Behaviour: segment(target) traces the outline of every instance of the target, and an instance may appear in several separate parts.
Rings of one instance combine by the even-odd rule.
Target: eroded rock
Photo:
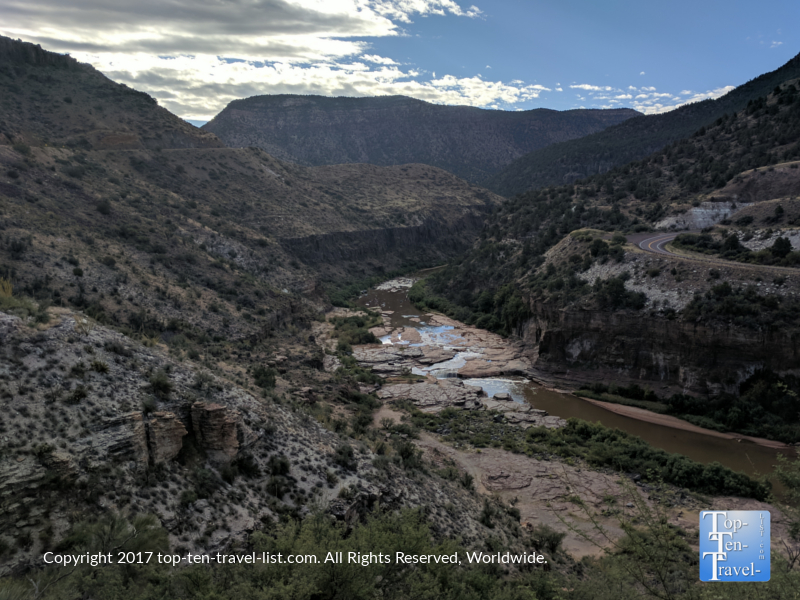
[[[422,412],[435,413],[449,407],[455,407],[470,410],[477,410],[482,408],[481,399],[483,392],[481,388],[473,386],[467,386],[461,381],[457,379],[443,379],[433,383],[400,384],[382,387],[377,393],[378,397],[385,400],[411,400]]]
[[[481,482],[487,490],[494,491],[520,489],[528,487],[531,483],[533,478],[529,475],[527,475],[517,472],[506,472],[501,470],[498,472],[489,472],[484,474],[481,479]]]
[[[146,467],[149,455],[148,450],[145,425],[142,412],[137,411],[123,414],[117,417],[104,420],[94,427],[91,437],[81,440],[76,445],[81,453],[93,455],[96,459],[105,461],[111,458],[135,463],[139,469]]]
[[[147,437],[150,459],[155,464],[166,462],[176,457],[182,448],[183,437],[188,433],[184,425],[174,413],[166,411],[161,411],[153,413],[147,424]]]
[[[209,460],[216,464],[228,464],[237,456],[239,449],[239,442],[237,432],[237,415],[235,410],[215,403],[195,402],[191,408],[192,427],[199,444],[205,451]]]

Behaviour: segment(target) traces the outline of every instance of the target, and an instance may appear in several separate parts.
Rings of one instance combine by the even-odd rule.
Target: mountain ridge
[[[442,168],[472,183],[476,183],[528,151],[551,143],[585,135],[639,114],[631,109],[581,109],[562,111],[541,108],[528,111],[496,111],[467,106],[444,106],[404,96],[391,96],[364,98],[285,95],[263,95],[233,101],[201,129],[215,134],[230,146],[256,146],[279,158],[308,166],[360,162],[385,166],[412,163],[423,163]]]
[[[579,139],[567,141],[534,151],[516,160],[500,172],[483,181],[482,185],[501,195],[508,197],[533,189],[554,185],[564,185],[644,157],[679,139],[686,137],[727,113],[736,112],[744,108],[749,101],[767,94],[784,81],[800,76],[800,53],[776,70],[760,75],[741,85],[722,97],[689,104],[663,114],[640,116]]]

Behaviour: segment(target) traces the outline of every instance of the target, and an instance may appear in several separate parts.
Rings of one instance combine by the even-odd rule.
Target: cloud
[[[455,0],[216,0],[212,3],[194,0],[138,0],[134,3],[108,0],[3,0],[1,34],[30,41],[57,52],[67,52],[82,62],[88,62],[112,78],[152,94],[169,109],[184,118],[204,120],[216,114],[232,99],[258,94],[283,93],[352,95],[407,94],[433,101],[486,106],[512,98],[528,98],[538,90],[525,85],[498,82],[466,83],[445,89],[431,81],[409,81],[420,77],[421,70],[403,71],[396,60],[369,52],[370,44],[364,39],[407,36],[403,26],[418,17],[485,18],[478,6],[463,7]]]
[[[613,88],[608,86],[598,86],[587,84],[578,84],[568,86],[572,89],[579,89],[589,91],[613,91]]]
[[[387,65],[398,65],[399,63],[389,58],[377,56],[378,55],[368,55],[364,54],[366,55],[361,56],[362,59],[373,63]]]
[[[783,44],[783,42],[777,41],[772,41],[770,48],[774,48],[779,46]]]
[[[635,97],[632,107],[646,114],[659,114],[668,112],[684,105],[708,99],[719,98],[734,89],[734,86],[724,86],[707,92],[697,93],[686,90],[682,91],[681,95],[692,94],[687,98],[682,98],[673,94],[667,93],[659,93],[653,92],[640,94]],[[667,97],[673,102],[667,103],[663,102]]]
[[[721,96],[732,90],[734,86],[727,86],[705,92],[699,93],[688,90],[681,91],[679,95],[674,93],[660,92],[654,86],[640,87],[629,85],[625,90],[606,86],[587,84],[572,84],[570,88],[584,91],[586,95],[576,94],[581,103],[586,101],[593,102],[595,107],[604,108],[610,108],[620,105],[623,100],[631,101],[625,104],[645,114],[656,114],[666,112],[687,104]],[[612,96],[607,92],[613,92]]]
[[[646,74],[644,71],[641,71],[639,75],[642,76]]]

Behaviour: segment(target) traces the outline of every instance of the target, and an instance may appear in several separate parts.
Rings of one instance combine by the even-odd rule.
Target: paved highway
[[[799,269],[787,267],[759,265],[726,260],[700,254],[685,255],[671,252],[665,246],[682,233],[700,233],[696,231],[684,231],[669,233],[640,233],[627,236],[627,240],[645,251],[656,254],[666,255],[686,261],[708,263],[724,267],[750,267],[775,272],[792,273],[796,274]]]
[[[639,241],[638,246],[643,250],[659,254],[674,255],[673,253],[665,249],[666,244],[672,241],[677,237],[678,233],[671,233],[667,234],[662,234],[651,237],[648,237],[643,240]]]

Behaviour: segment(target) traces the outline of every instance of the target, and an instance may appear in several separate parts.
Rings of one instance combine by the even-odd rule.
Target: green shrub
[[[150,391],[160,399],[167,399],[172,391],[173,386],[167,374],[163,369],[158,369],[149,379]]]
[[[97,203],[96,208],[99,213],[103,215],[109,215],[111,212],[111,204],[108,199],[104,199]]]
[[[357,462],[355,458],[355,454],[353,448],[348,444],[343,444],[338,446],[333,456],[333,462],[346,470],[355,471],[357,467]]]
[[[270,367],[266,367],[262,365],[257,365],[253,371],[253,377],[256,385],[264,389],[273,389],[276,384],[277,371]]]

